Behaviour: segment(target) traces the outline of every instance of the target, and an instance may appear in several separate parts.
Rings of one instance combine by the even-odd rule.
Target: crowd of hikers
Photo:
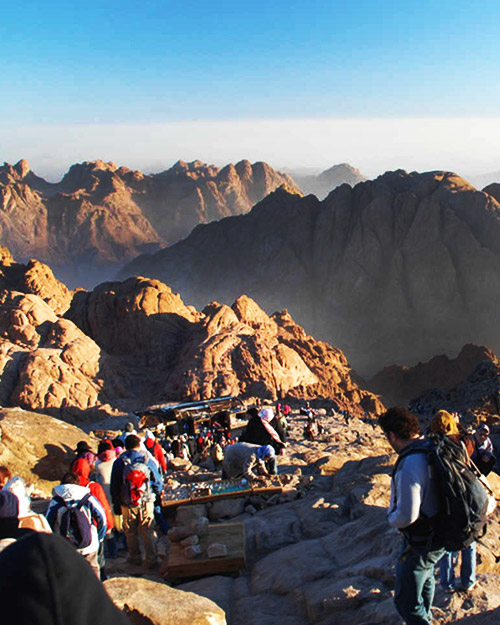
[[[408,625],[423,625],[432,623],[431,608],[434,596],[435,568],[439,563],[441,585],[446,592],[464,591],[469,593],[476,584],[476,542],[485,535],[487,518],[495,506],[495,500],[486,478],[496,462],[487,424],[481,424],[474,433],[468,433],[461,425],[459,415],[440,410],[434,415],[426,435],[422,435],[417,417],[405,408],[395,407],[380,415],[379,422],[390,444],[398,455],[392,478],[391,499],[388,515],[389,525],[401,531],[403,540],[396,566],[395,604],[398,611]],[[460,586],[455,579],[455,567],[460,553]]]
[[[156,533],[167,532],[169,525],[162,515],[160,502],[164,475],[175,458],[189,458],[199,462],[208,457],[222,469],[222,478],[243,478],[256,482],[278,472],[278,459],[286,447],[289,407],[279,405],[248,409],[248,421],[237,442],[233,440],[228,425],[202,430],[196,434],[162,435],[147,429],[139,434],[132,422],[117,438],[100,440],[95,451],[83,440],[77,444],[74,457],[53,493],[45,515],[33,512],[25,483],[19,476],[12,476],[8,467],[0,466],[0,557],[17,539],[38,532],[59,535],[87,562],[98,580],[106,579],[105,562],[126,551],[128,563],[154,569],[159,566]],[[397,407],[388,410],[378,419],[390,445],[399,454],[392,476],[391,501],[388,516],[389,524],[402,532],[403,543],[396,567],[395,606],[408,625],[431,623],[431,609],[434,593],[435,566],[439,566],[440,583],[446,592],[469,591],[476,585],[476,543],[484,534],[487,514],[491,512],[492,502],[486,477],[496,463],[488,425],[483,423],[472,434],[463,428],[458,415],[441,410],[435,414],[426,433],[422,435],[417,417],[406,409]],[[306,429],[312,424],[318,425],[317,413],[307,404],[300,411],[307,419]],[[459,583],[455,578],[455,569],[461,557]]]
[[[77,444],[74,457],[53,493],[45,515],[33,513],[25,484],[20,476],[12,476],[8,467],[0,466],[0,551],[28,531],[52,532],[65,538],[87,562],[101,581],[107,578],[105,565],[106,559],[113,559],[126,550],[128,563],[153,569],[159,566],[156,536],[158,532],[167,533],[169,526],[161,511],[161,497],[164,476],[173,458],[183,458],[200,462],[210,456],[214,465],[222,467],[223,477],[244,477],[257,480],[277,472],[276,456],[281,453],[286,443],[286,434],[283,415],[269,407],[249,409],[248,422],[238,442],[233,441],[227,423],[222,426],[217,422],[195,434],[165,435],[161,428],[159,438],[149,428],[139,434],[134,424],[129,422],[120,436],[101,440],[94,451],[85,440]]]

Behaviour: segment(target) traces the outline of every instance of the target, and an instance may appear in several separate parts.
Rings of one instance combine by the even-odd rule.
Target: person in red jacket
[[[144,441],[144,443],[149,452],[150,452],[158,463],[162,474],[165,474],[167,469],[165,455],[161,446],[155,438],[154,434],[150,430],[146,430]]]
[[[90,474],[91,468],[89,462],[84,458],[79,458],[72,463],[72,471],[78,476],[80,486],[88,487],[92,495],[98,500],[105,512],[107,526],[106,539],[112,538],[112,530],[114,526],[114,521],[109,502],[101,485],[97,482],[90,480]],[[107,577],[105,569],[104,542],[101,542],[99,547],[98,558],[101,575],[101,581],[104,581]]]

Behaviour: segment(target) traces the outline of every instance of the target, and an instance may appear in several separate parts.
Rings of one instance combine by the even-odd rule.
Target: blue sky
[[[18,4],[4,3],[0,24],[0,119],[6,160],[35,157],[39,171],[55,166],[58,153],[61,161],[81,158],[83,145],[88,159],[111,156],[123,165],[130,156],[123,141],[113,149],[113,125],[126,135],[127,126],[155,126],[159,138],[161,126],[194,122],[277,121],[359,120],[432,119],[492,118],[492,133],[496,133],[496,116],[500,116],[499,35],[500,3],[491,1],[372,1],[342,2],[322,0],[210,1],[204,0],[165,1],[49,2],[26,0]],[[163,152],[155,142],[133,148],[145,157],[143,163],[195,158],[196,146],[176,133],[177,146],[169,144],[169,133],[165,131]],[[198,127],[200,152],[216,163],[218,157],[217,146]],[[36,136],[46,145],[29,146],[21,139],[27,128],[38,128]],[[71,129],[75,150],[61,150],[65,127]],[[325,157],[325,167],[342,158],[341,146]],[[493,151],[488,156],[491,167],[500,169],[500,153]],[[313,159],[301,163],[298,145],[295,165],[322,165]],[[275,149],[269,152],[285,163],[288,147],[281,157]],[[92,135],[103,154],[92,153]],[[78,143],[78,126],[82,131],[84,142]],[[360,144],[360,160],[367,156]],[[51,155],[51,167],[42,154]],[[109,143],[103,143],[103,134],[108,133]],[[379,153],[381,170],[384,156]]]

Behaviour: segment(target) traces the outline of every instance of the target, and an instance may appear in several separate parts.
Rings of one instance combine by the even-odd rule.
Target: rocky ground
[[[289,625],[303,625],[317,623],[321,625],[367,625],[375,623],[395,625],[401,622],[393,606],[394,565],[399,545],[399,534],[388,526],[386,516],[390,487],[390,472],[395,458],[376,424],[353,418],[347,425],[342,417],[320,417],[325,429],[319,441],[306,441],[301,437],[305,419],[295,414],[290,421],[290,440],[285,456],[280,458],[280,472],[301,472],[306,478],[298,499],[266,506],[252,514],[246,512],[230,519],[245,521],[247,569],[236,577],[212,576],[176,585],[177,590],[189,591],[210,599],[223,609],[229,625],[269,625],[284,621]],[[491,552],[498,552],[498,535],[500,516],[498,510],[493,514],[485,544],[478,547],[478,586],[470,593],[444,594],[437,585],[435,616],[439,623],[496,623],[500,614],[500,568]],[[123,555],[108,565],[110,576],[143,576],[141,568],[128,566]],[[146,578],[165,584],[158,572],[148,573]],[[168,552],[168,539],[162,538],[159,545],[162,553]],[[500,493],[500,477],[494,475],[491,480]]]

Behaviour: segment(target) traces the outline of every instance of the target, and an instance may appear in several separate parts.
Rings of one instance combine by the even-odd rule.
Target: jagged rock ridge
[[[6,163],[0,169],[0,244],[7,245],[16,258],[27,259],[33,257],[48,263],[79,286],[86,285],[96,279],[88,270],[120,264],[138,255],[172,243],[185,236],[198,224],[245,212],[274,189],[283,184],[298,192],[298,188],[289,176],[276,172],[268,164],[260,162],[252,164],[246,161],[220,168],[195,161],[191,163],[178,162],[170,169],[155,175],[148,175],[99,160],[73,165],[59,183],[49,183],[32,173],[27,161],[23,160],[12,166]]]
[[[91,292],[79,291],[73,294],[54,279],[48,266],[39,271],[54,290],[53,297],[45,297],[35,280],[27,279],[34,274],[32,265],[17,265],[5,250],[2,273],[7,276],[0,291],[0,404],[43,412],[76,423],[95,421],[108,416],[121,415],[153,403],[229,395],[261,398],[294,397],[335,399],[338,407],[359,415],[379,413],[383,406],[375,396],[359,387],[352,379],[350,367],[341,351],[311,337],[284,310],[269,317],[251,298],[240,296],[231,307],[213,302],[200,311],[187,305],[167,286],[156,280],[132,278],[124,282],[104,283]]]
[[[500,205],[492,195],[476,190],[459,176],[448,172],[410,173],[395,171],[352,187],[343,184],[320,203],[312,196],[301,198],[279,189],[256,206],[249,214],[196,229],[187,239],[152,256],[138,258],[123,270],[121,277],[137,274],[164,279],[194,305],[210,298],[229,303],[242,292],[257,300],[268,311],[285,307],[309,331],[340,347],[364,376],[396,361],[407,365],[430,358],[437,353],[456,353],[466,343],[484,344],[499,352],[500,336],[496,315],[500,305]]]

